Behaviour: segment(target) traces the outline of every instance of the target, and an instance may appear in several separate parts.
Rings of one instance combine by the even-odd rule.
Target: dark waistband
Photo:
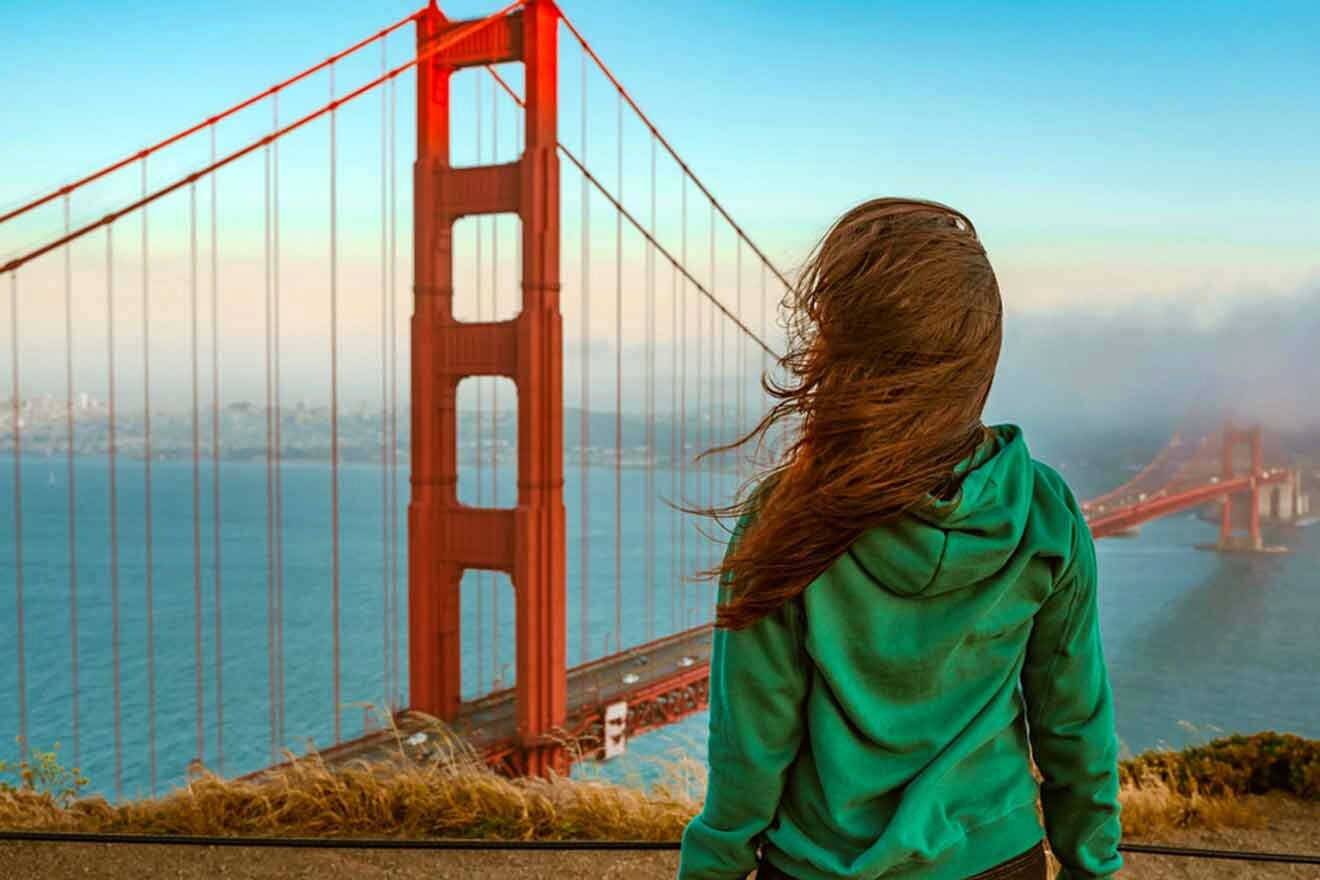
[[[1043,841],[1023,853],[973,876],[967,880],[1046,880],[1047,862]],[[789,874],[763,858],[758,863],[756,880],[798,880]]]

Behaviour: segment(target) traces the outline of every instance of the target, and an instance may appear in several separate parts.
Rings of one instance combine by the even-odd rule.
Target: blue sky
[[[996,267],[1009,311],[1044,317],[1078,311],[1137,315],[1154,308],[1213,321],[1248,301],[1287,298],[1320,282],[1320,113],[1320,7],[1313,3],[1141,2],[825,2],[811,3],[565,0],[564,9],[697,172],[776,262],[791,267],[837,214],[858,200],[888,193],[948,201],[974,218]],[[10,206],[246,97],[409,13],[413,0],[369,3],[238,0],[210,7],[144,0],[4,0],[0,122],[0,206]],[[342,120],[347,156],[360,145],[364,174],[378,167],[371,125],[380,104],[369,95],[357,117]],[[564,142],[575,148],[578,57],[563,40]],[[612,131],[614,106],[594,83],[592,133]],[[286,163],[286,211],[299,210],[295,144]],[[494,4],[464,0],[443,5],[452,18],[492,12]],[[593,154],[611,180],[610,145],[596,141]],[[361,221],[365,273],[375,228]],[[364,177],[362,217],[370,215],[373,184]],[[402,60],[411,36],[393,42],[391,58]],[[308,149],[319,158],[323,134],[307,133]],[[406,148],[410,97],[399,102]],[[308,87],[306,107],[326,93],[324,83]],[[351,238],[358,228],[351,213],[339,222]],[[379,52],[372,49],[361,70],[379,68]]]
[[[1244,283],[1289,285],[1315,265],[1320,228],[1320,178],[1314,166],[1320,119],[1313,111],[1320,80],[1320,7],[1309,3],[940,3],[635,3],[568,0],[563,8],[742,223],[785,255],[800,250],[848,203],[880,192],[922,195],[950,202],[970,213],[1009,272],[1033,276],[1023,302],[1074,303],[1105,289],[1104,278],[1069,280],[1053,295],[1035,275],[1065,263],[1114,273],[1127,285],[1139,269],[1163,269],[1151,285],[1164,293],[1204,286],[1193,268],[1202,259],[1245,274]],[[7,204],[252,93],[409,12],[413,2],[354,3],[238,0],[213,7],[142,1],[6,0],[6,48],[0,74],[7,97],[0,134],[7,169],[0,178],[0,202]],[[489,11],[491,4],[463,1],[444,5],[455,18]],[[576,59],[565,51],[565,72],[576,74]]]

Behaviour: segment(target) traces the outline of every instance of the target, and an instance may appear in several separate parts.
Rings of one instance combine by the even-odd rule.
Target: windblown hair
[[[930,201],[884,198],[858,205],[840,218],[818,244],[780,306],[787,314],[789,349],[777,363],[797,381],[782,385],[763,375],[762,388],[777,401],[757,426],[738,440],[704,451],[699,458],[737,448],[778,425],[789,442],[780,461],[740,488],[741,500],[724,507],[681,509],[713,518],[750,516],[744,531],[718,566],[697,573],[697,578],[717,578],[730,587],[730,600],[717,608],[716,626],[741,629],[799,595],[867,530],[917,510],[939,516],[936,499],[955,500],[962,480],[953,470],[989,436],[980,418],[992,384],[1001,344],[1002,305],[995,275],[970,220],[952,208]]]

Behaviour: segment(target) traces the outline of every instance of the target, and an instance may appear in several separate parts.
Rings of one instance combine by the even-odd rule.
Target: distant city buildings
[[[581,413],[565,414],[565,467],[576,467],[584,458],[593,466],[645,467],[649,464],[665,466],[676,459],[670,448],[679,431],[671,418],[658,414],[653,429],[655,455],[647,454],[645,419],[629,413],[624,416],[621,448],[616,453],[614,413],[592,412],[586,449],[577,440]],[[279,431],[279,455],[286,460],[326,460],[330,459],[330,407],[301,400],[285,406],[271,428]],[[67,455],[70,411],[64,399],[47,394],[22,399],[18,411],[23,456],[48,457]],[[248,400],[225,404],[219,413],[220,457],[229,460],[264,460],[267,448],[267,409]],[[483,464],[489,464],[493,445],[496,463],[509,462],[515,457],[517,437],[516,411],[510,407],[495,414],[493,439],[490,411],[482,413],[480,439],[474,411],[460,411],[458,447],[460,464],[474,463],[480,443]],[[382,442],[389,443],[379,406],[359,402],[339,409],[338,428],[341,461],[379,462]],[[150,451],[154,460],[186,459],[192,457],[194,428],[192,410],[152,408]],[[106,455],[109,451],[108,403],[87,392],[77,392],[73,408],[73,443],[75,455]],[[140,458],[146,450],[146,432],[139,399],[116,403],[115,453]],[[682,448],[688,459],[717,441],[711,426],[720,424],[718,412],[687,412],[689,436]],[[212,456],[212,409],[205,402],[197,411],[197,453],[204,458]],[[14,408],[12,398],[0,405],[0,455],[12,449]],[[400,454],[407,455],[411,433],[408,410],[400,409],[393,417]],[[727,439],[733,438],[732,418],[725,416]],[[725,456],[726,466],[732,470],[734,455]]]

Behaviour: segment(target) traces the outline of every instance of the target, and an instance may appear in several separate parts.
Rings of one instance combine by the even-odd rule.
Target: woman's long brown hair
[[[935,498],[956,498],[959,480],[953,469],[988,436],[980,417],[992,383],[1001,345],[1002,305],[995,275],[970,220],[951,207],[923,200],[884,198],[863,203],[843,215],[817,245],[781,305],[787,316],[789,348],[778,363],[797,381],[782,385],[763,375],[762,386],[777,401],[757,426],[738,440],[704,451],[697,459],[737,448],[779,424],[790,441],[780,461],[740,487],[742,499],[723,507],[681,507],[687,512],[717,518],[750,516],[743,534],[716,567],[697,572],[696,578],[716,578],[730,587],[730,601],[717,608],[716,626],[742,629],[800,594],[865,531],[919,508],[936,515]]]

